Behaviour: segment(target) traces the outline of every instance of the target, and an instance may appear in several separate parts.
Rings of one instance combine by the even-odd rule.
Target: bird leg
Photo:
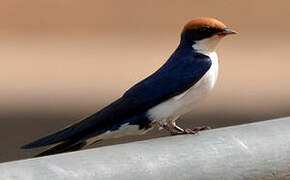
[[[196,134],[201,131],[206,130],[208,130],[212,128],[209,126],[199,126],[201,127],[196,127],[192,129],[186,129],[184,130],[184,134]]]
[[[176,125],[175,120],[179,118],[177,117],[175,118],[169,119],[166,121],[161,121],[156,124],[159,124],[159,127],[163,128],[168,131],[171,135],[175,135],[192,134],[197,134],[199,131],[208,130],[212,128],[208,126],[204,126],[196,127],[192,129],[184,129]]]
[[[184,134],[188,134],[190,133],[186,133],[186,131],[180,127],[176,125],[174,121],[170,121],[172,122],[164,122],[159,124],[160,126],[161,127],[168,131],[171,135],[179,135]]]
[[[167,123],[163,123],[159,125],[161,126],[161,127],[168,131],[171,135],[175,135],[179,133],[180,132],[169,124]]]
[[[208,126],[195,127],[197,128],[189,129],[182,129],[181,127],[177,126],[175,122],[174,121],[170,123],[170,126],[174,128],[176,130],[173,134],[172,132],[171,135],[175,135],[190,134],[197,134],[199,131],[208,130],[212,128]]]

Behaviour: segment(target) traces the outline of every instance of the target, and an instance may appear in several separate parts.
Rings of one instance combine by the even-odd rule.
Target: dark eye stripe
[[[197,29],[188,30],[183,32],[182,34],[182,38],[187,41],[190,42],[203,39],[206,38],[208,38],[216,34],[217,33],[222,31],[221,29],[209,27],[207,26],[203,26]]]
[[[203,27],[202,27],[198,30],[203,31],[209,31],[210,29],[210,28],[205,26]]]
[[[223,31],[221,30],[216,28],[212,28],[205,26],[198,29],[200,32],[206,32],[214,34],[218,32]]]

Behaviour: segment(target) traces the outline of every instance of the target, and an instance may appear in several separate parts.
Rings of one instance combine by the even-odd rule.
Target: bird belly
[[[206,96],[212,90],[217,79],[218,73],[218,61],[216,53],[215,53],[210,56],[212,61],[212,65],[208,71],[199,81],[186,91],[181,94],[178,95],[169,99],[162,103],[148,110],[147,113],[148,117],[153,121],[163,121],[169,119],[173,117],[177,117],[185,113],[189,112],[192,108],[193,105],[198,102]]]
[[[110,130],[105,133],[102,135],[102,139],[118,138],[121,137],[131,135],[135,135],[143,132],[141,131],[140,130],[138,125],[130,125],[127,123],[123,125],[118,129],[116,130]]]

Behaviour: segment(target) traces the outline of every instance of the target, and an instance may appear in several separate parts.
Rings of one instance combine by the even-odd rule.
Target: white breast
[[[211,58],[212,64],[210,68],[204,76],[193,86],[185,92],[170,99],[150,109],[147,113],[151,120],[155,121],[159,121],[166,120],[170,118],[179,116],[191,110],[192,109],[192,105],[194,104],[205,97],[212,89],[217,79],[218,73],[218,58],[216,52],[200,52],[210,57]]]

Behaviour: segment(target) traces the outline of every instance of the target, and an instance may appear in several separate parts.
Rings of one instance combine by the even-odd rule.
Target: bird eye
[[[205,26],[203,27],[202,27],[198,30],[201,32],[205,32],[209,30],[209,28]]]

